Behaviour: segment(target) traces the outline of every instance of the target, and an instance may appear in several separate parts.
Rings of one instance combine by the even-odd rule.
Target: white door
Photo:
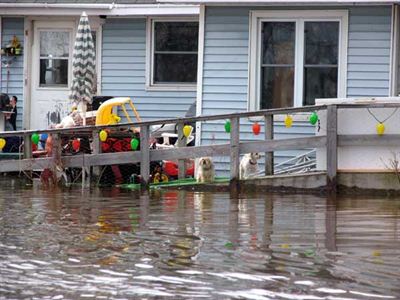
[[[62,118],[67,115],[71,108],[70,102],[68,98],[72,72],[72,57],[73,43],[75,35],[75,24],[73,21],[69,22],[48,22],[38,21],[34,23],[34,37],[32,53],[31,107],[30,129],[48,129],[50,125],[59,123]]]

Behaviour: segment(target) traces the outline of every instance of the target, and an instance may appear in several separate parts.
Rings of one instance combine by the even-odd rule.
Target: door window
[[[40,51],[40,76],[39,87],[68,87],[69,58],[70,54],[70,32],[66,31],[39,31]]]

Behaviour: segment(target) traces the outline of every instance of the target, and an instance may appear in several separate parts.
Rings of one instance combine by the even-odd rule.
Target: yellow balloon
[[[193,128],[191,128],[193,127],[189,125],[185,125],[183,128],[183,134],[186,138],[190,136],[191,133]]]
[[[293,120],[292,116],[288,115],[287,114],[284,120],[285,127],[288,128],[292,127],[293,121]]]
[[[383,123],[378,123],[376,126],[376,130],[378,135],[383,135],[385,130],[385,127]]]
[[[0,138],[0,150],[2,150],[6,144],[6,140],[2,138]]]
[[[107,135],[108,135],[106,131],[105,130],[101,130],[99,134],[100,141],[105,142],[107,139]]]

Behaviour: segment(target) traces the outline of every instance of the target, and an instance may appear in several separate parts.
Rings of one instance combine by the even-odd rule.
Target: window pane
[[[295,40],[295,22],[263,22],[263,64],[294,64]]]
[[[198,51],[198,22],[155,22],[155,51]]]
[[[305,47],[306,51],[305,56],[305,64],[330,64],[337,65],[338,61],[338,51],[339,29],[339,22],[305,22]]]
[[[294,67],[263,67],[262,70],[262,90],[261,109],[277,108],[286,107],[293,107],[294,83]]]
[[[40,57],[69,57],[69,32],[63,31],[40,31]]]
[[[154,82],[157,83],[167,82],[170,83],[195,83],[197,80],[197,54],[156,54],[154,62]]]
[[[68,81],[68,59],[40,59],[40,87],[47,86],[63,86],[67,87]]]
[[[304,92],[303,105],[315,105],[315,98],[337,98],[337,68],[335,67],[326,68],[318,67],[310,67],[304,69]]]

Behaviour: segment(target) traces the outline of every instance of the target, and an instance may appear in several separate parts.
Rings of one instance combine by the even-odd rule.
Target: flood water
[[[224,299],[400,299],[400,199],[355,197],[330,198],[308,195],[295,195],[261,194],[231,198],[227,193],[198,193],[172,190],[143,193],[113,189],[83,191],[79,189],[48,191],[30,187],[19,188],[3,184],[0,191],[0,299]]]

